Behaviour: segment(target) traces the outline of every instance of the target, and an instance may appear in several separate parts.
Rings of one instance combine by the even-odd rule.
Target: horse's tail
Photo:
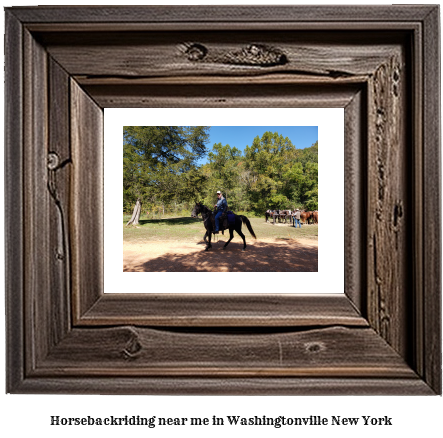
[[[241,217],[243,223],[245,223],[251,235],[256,239],[256,236],[254,232],[250,223],[250,222],[247,217],[244,216],[240,216],[240,219]]]

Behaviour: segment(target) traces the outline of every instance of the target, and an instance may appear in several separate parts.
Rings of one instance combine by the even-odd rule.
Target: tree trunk
[[[135,225],[133,226],[139,225],[139,220],[141,212],[141,203],[139,198],[138,198],[135,206],[133,212],[133,214],[131,218],[126,225],[126,226],[131,225]]]

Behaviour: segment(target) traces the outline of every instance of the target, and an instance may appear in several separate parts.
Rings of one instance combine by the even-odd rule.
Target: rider
[[[299,226],[299,228],[301,228],[301,224],[300,219],[301,214],[299,209],[296,209],[293,215],[293,220],[295,229],[297,226],[297,222]]]
[[[227,211],[228,207],[226,199],[222,195],[221,191],[217,191],[217,197],[218,199],[217,204],[213,205],[217,210],[215,217],[215,233],[218,233],[220,228],[219,223],[220,216],[225,212]]]

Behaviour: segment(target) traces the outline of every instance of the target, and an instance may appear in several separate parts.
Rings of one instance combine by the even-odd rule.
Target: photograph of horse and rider
[[[123,148],[123,272],[318,272],[318,127],[312,126],[125,126]]]

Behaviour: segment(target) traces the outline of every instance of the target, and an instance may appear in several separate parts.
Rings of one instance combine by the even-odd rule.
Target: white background
[[[344,293],[344,225],[342,221],[337,221],[337,217],[342,217],[344,193],[344,110],[340,108],[329,109],[289,108],[262,109],[258,108],[206,108],[202,109],[188,108],[182,109],[156,108],[154,109],[105,109],[104,172],[105,274],[105,293],[132,292],[149,292],[157,281],[163,286],[154,290],[169,293],[173,292],[196,293],[193,279],[204,280],[211,284],[235,280],[235,284],[244,291],[252,293],[266,293],[277,284],[295,284],[299,290],[308,290],[312,293]],[[168,273],[122,272],[122,217],[123,181],[122,150],[123,127],[132,125],[173,126],[213,126],[318,126],[319,138],[319,203],[323,224],[319,228],[319,253],[318,272],[240,273]],[[252,237],[245,232],[247,243]],[[297,138],[291,138],[292,142],[297,146]],[[208,144],[208,149],[212,150],[212,144]],[[240,239],[236,233],[235,239]]]
[[[224,437],[228,434],[233,437],[252,434],[256,437],[296,437],[325,436],[342,438],[359,436],[372,438],[376,435],[383,438],[394,437],[441,436],[443,429],[442,422],[443,402],[441,397],[250,397],[124,396],[0,395],[0,434],[5,437],[16,436],[57,437],[90,437],[105,436],[109,438],[131,434],[138,437],[153,436],[163,437],[176,435],[198,437]],[[269,428],[218,428],[214,427],[188,428],[173,427],[160,429],[108,427],[99,429],[86,427],[67,427],[61,428],[48,426],[51,414],[67,417],[90,415],[94,416],[125,415],[187,417],[211,417],[215,414],[220,417],[228,415],[308,416],[312,414],[325,416],[338,415],[350,417],[368,415],[377,417],[387,415],[393,418],[394,427],[366,427],[362,425],[343,427],[304,427],[275,429]],[[305,0],[300,2],[279,0],[278,4],[355,4],[359,2],[342,0],[335,2],[316,1],[312,2]],[[0,328],[4,331],[4,300],[0,300]],[[25,1],[4,2],[4,6],[32,5],[36,3]],[[4,389],[4,359],[0,366],[0,394]],[[4,358],[4,335],[0,335],[0,356]],[[391,2],[366,0],[364,4],[388,4]],[[0,264],[1,284],[4,284],[4,263]],[[249,1],[243,0],[240,4],[254,4],[263,3],[258,0]],[[1,200],[3,198],[3,173],[0,177]],[[106,5],[114,2],[106,0],[92,3]],[[0,233],[0,243],[3,244],[4,233]],[[63,2],[47,2],[43,4],[59,4]],[[130,4],[150,4],[135,1]],[[3,163],[0,164],[0,172],[3,172]],[[1,210],[1,225],[4,217]]]

